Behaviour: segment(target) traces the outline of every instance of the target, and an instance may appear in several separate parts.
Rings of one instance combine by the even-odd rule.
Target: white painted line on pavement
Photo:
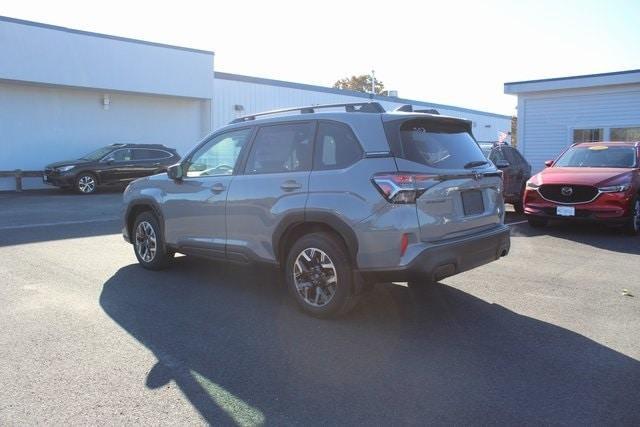
[[[73,221],[65,221],[46,223],[29,224],[10,226],[4,226],[0,227],[0,231],[4,231],[13,230],[33,228],[40,227],[47,227],[63,225],[74,225],[94,223],[118,221],[122,218],[116,217],[113,218],[107,218],[87,220]]]

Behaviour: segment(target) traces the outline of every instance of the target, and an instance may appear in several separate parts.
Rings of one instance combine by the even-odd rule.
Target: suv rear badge
[[[573,194],[573,190],[572,187],[571,187],[566,186],[561,188],[561,193],[563,196],[567,196],[567,197],[572,195]]]

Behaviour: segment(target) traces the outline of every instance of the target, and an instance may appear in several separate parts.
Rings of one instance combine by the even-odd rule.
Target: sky
[[[3,0],[0,6],[1,15],[89,31],[215,51],[215,70],[233,73],[327,86],[346,76],[369,73],[373,69],[387,89],[398,90],[400,97],[471,108],[509,115],[516,114],[516,97],[502,93],[504,82],[616,71],[640,68],[640,0],[516,1],[485,0],[481,1],[339,1],[327,0],[305,1],[228,1],[224,2],[183,0],[176,2],[110,0],[101,2],[61,0],[51,1]]]

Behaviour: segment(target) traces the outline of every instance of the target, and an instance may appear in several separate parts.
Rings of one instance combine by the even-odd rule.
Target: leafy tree
[[[353,75],[347,78],[343,78],[335,82],[333,86],[334,88],[358,91],[367,93],[371,93],[371,76],[366,74],[357,76]],[[375,94],[384,94],[385,91],[383,83],[377,79],[375,81]]]

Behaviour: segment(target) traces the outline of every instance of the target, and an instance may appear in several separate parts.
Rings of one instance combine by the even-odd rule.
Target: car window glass
[[[312,143],[313,127],[312,123],[295,123],[260,127],[247,162],[246,173],[253,174],[288,172],[310,170],[312,155]]]
[[[213,176],[216,175],[231,175],[236,165],[239,156],[251,133],[251,128],[224,133],[215,137],[206,143],[191,156],[187,170],[187,177]]]
[[[115,151],[110,155],[108,156],[108,160],[119,161],[128,161],[132,160],[132,156],[131,149],[120,149]]]
[[[503,152],[501,148],[496,148],[494,149],[493,149],[489,158],[494,163],[499,162],[497,161],[502,161],[506,160],[506,159]]]
[[[318,170],[335,169],[343,168],[352,164],[362,157],[362,150],[351,129],[347,126],[342,124],[336,123],[321,122],[318,127],[314,161],[314,169]]]
[[[170,157],[170,155],[162,150],[148,149],[133,149],[133,160],[151,160],[162,159]]]
[[[468,131],[467,126],[463,123],[447,123],[426,119],[410,119],[402,122],[399,127],[400,147],[393,143],[394,139],[396,122],[385,123],[396,156],[433,168],[448,169],[464,168],[468,164],[479,163],[480,165],[487,163],[486,158],[481,149]]]
[[[517,158],[515,154],[515,150],[509,147],[505,147],[501,150],[505,156],[507,161],[514,166],[519,164],[520,162],[518,158]]]

